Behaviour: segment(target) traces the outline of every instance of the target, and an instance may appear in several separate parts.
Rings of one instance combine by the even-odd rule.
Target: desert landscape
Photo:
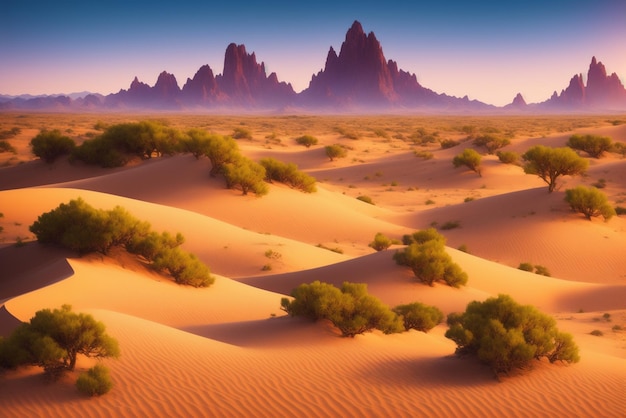
[[[566,188],[601,183],[612,207],[626,203],[626,158],[615,153],[591,159],[585,176],[561,176],[553,194],[538,176],[526,174],[519,165],[505,164],[472,143],[470,134],[491,132],[511,139],[503,150],[522,153],[535,144],[561,148],[573,134],[603,135],[626,144],[626,119],[623,115],[483,116],[301,116],[90,113],[1,113],[0,130],[20,129],[10,141],[16,153],[0,153],[0,335],[8,336],[20,321],[28,321],[38,310],[69,304],[77,311],[92,314],[120,344],[121,358],[102,360],[110,369],[114,388],[103,397],[87,398],[74,387],[76,375],[97,361],[81,357],[76,370],[54,383],[45,382],[38,366],[6,371],[0,377],[0,404],[5,417],[46,416],[80,417],[137,416],[255,416],[620,417],[626,409],[626,221],[623,215],[589,220],[571,210],[564,198]],[[522,304],[531,304],[556,319],[559,329],[572,334],[580,350],[581,362],[569,365],[535,360],[532,367],[496,378],[490,368],[469,357],[455,356],[455,343],[445,337],[445,321],[427,333],[415,331],[386,335],[378,330],[346,339],[328,322],[289,317],[281,308],[281,300],[299,285],[317,280],[338,286],[345,281],[367,284],[369,292],[390,306],[418,301],[439,307],[445,314],[464,311],[467,303],[506,293]],[[153,119],[181,130],[196,128],[225,136],[244,129],[250,136],[236,141],[242,154],[255,161],[269,157],[294,164],[317,180],[316,193],[304,193],[280,183],[269,184],[269,194],[260,196],[226,188],[223,179],[209,176],[210,160],[183,154],[134,161],[121,168],[99,168],[61,158],[50,165],[33,156],[29,143],[42,129],[58,129],[79,143],[98,134],[97,126]],[[181,232],[186,238],[183,247],[209,266],[216,282],[207,289],[178,285],[122,251],[80,257],[65,249],[38,244],[29,229],[39,215],[79,196],[95,208],[110,209],[118,204],[159,231]],[[377,232],[400,241],[403,235],[434,226],[446,237],[449,256],[468,274],[468,285],[457,289],[437,283],[432,288],[417,281],[410,269],[396,264],[392,257],[402,244],[378,252],[368,246]],[[467,147],[483,153],[481,174],[452,164],[453,157]],[[323,147],[340,143],[347,151],[347,157],[329,160]],[[550,277],[518,269],[520,262],[544,266]],[[319,141],[307,149],[294,139],[307,133]],[[459,145],[443,148],[444,140],[457,141]]]

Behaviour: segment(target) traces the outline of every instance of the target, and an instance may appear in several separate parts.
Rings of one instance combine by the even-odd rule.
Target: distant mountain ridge
[[[84,92],[71,95],[0,97],[0,109],[75,110],[153,109],[158,110],[212,110],[291,111],[299,109],[339,112],[415,111],[424,112],[477,112],[504,111],[525,112],[539,111],[548,112],[571,111],[626,111],[626,90],[615,72],[608,75],[603,64],[592,57],[585,86],[582,74],[575,75],[565,89],[541,103],[528,104],[519,93],[510,104],[501,108],[474,100],[437,93],[421,85],[415,75],[400,69],[395,61],[386,59],[381,46],[373,32],[365,33],[360,23],[356,20],[348,30],[338,55],[331,45],[323,69],[312,75],[308,88],[297,94],[291,84],[279,81],[276,73],[266,74],[264,62],[258,63],[255,54],[247,52],[245,46],[232,43],[226,48],[223,72],[215,76],[209,65],[204,65],[180,87],[174,75],[164,71],[160,73],[154,87],[142,82],[135,77],[128,88],[106,96]]]

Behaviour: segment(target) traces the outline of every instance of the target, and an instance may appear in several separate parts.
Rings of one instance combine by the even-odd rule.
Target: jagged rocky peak
[[[511,106],[516,107],[525,107],[528,105],[527,104],[521,93],[517,93],[511,104]]]

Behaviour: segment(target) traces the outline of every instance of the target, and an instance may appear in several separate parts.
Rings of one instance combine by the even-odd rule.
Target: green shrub
[[[238,127],[234,129],[232,137],[235,139],[246,139],[251,140],[253,139],[251,131],[245,128],[241,127]]]
[[[302,135],[304,136],[297,137],[295,140],[297,144],[305,146],[306,148],[310,148],[312,146],[317,144],[319,140],[315,137],[310,135]]]
[[[362,196],[358,196],[356,199],[372,205],[374,205],[374,203],[370,196],[364,195],[360,195]]]
[[[490,134],[485,134],[475,138],[473,142],[474,145],[479,146],[486,148],[488,154],[493,154],[497,150],[506,146],[510,144],[510,140],[497,136]]]
[[[534,267],[531,263],[525,262],[523,262],[519,264],[518,269],[529,272],[533,272],[534,271]]]
[[[431,152],[421,150],[421,151],[416,150],[414,153],[416,157],[421,158],[425,160],[429,160],[434,158],[434,154]]]
[[[443,139],[445,140],[441,140],[440,143],[442,149],[448,149],[456,146],[460,144],[460,142],[455,140],[449,139]]]
[[[0,153],[6,152],[10,152],[16,155],[17,151],[7,140],[3,139],[1,139],[0,142]]]
[[[585,152],[594,158],[599,158],[606,152],[612,149],[612,142],[611,138],[605,136],[591,135],[574,135],[569,138],[567,145],[571,148],[583,151]]]
[[[428,285],[433,287],[435,281],[441,281],[452,287],[459,287],[467,283],[467,274],[455,263],[452,260],[445,250],[445,238],[432,228],[416,232],[410,239],[412,242],[403,250],[398,250],[393,257],[397,264],[407,266],[411,268],[414,274],[419,280]]]
[[[390,247],[392,245],[393,241],[380,232],[375,235],[374,239],[375,240],[370,243],[369,242],[369,246],[377,251],[381,251],[386,249]]]
[[[534,266],[535,270],[535,274],[541,275],[545,276],[550,277],[551,275],[547,267],[540,265],[536,265]]]
[[[405,330],[413,329],[424,332],[427,332],[443,321],[444,315],[439,309],[433,306],[430,306],[417,302],[409,304],[399,305],[393,308],[393,311],[402,319]]]
[[[310,284],[302,284],[293,290],[291,294],[293,301],[286,298],[281,299],[281,309],[285,310],[290,316],[302,316],[315,320],[326,319],[339,329],[344,337],[351,337],[377,328],[387,334],[403,331],[402,323],[399,317],[385,305],[376,298],[367,293],[367,285],[344,282],[340,289],[329,284],[316,281]]]
[[[602,331],[598,330],[594,330],[590,332],[591,335],[596,336],[602,336],[604,335]]]
[[[273,158],[263,158],[259,163],[265,168],[266,174],[266,180],[270,182],[276,181],[287,184],[292,188],[298,189],[304,192],[309,193],[316,192],[316,179],[303,172],[299,171],[297,165],[290,163],[284,163]]]
[[[223,171],[228,188],[241,190],[244,196],[251,192],[259,196],[267,194],[269,190],[264,180],[266,176],[266,171],[263,166],[245,157],[239,157],[236,161],[225,165]]]
[[[523,169],[526,174],[534,174],[538,176],[548,184],[548,189],[549,193],[553,192],[556,186],[556,182],[557,178],[563,175],[569,175],[571,176],[585,173],[588,166],[588,161],[578,155],[570,148],[565,147],[557,148],[553,148],[540,145],[532,147],[521,156],[525,162]]]
[[[573,189],[567,189],[565,199],[569,204],[572,210],[581,213],[588,219],[602,215],[605,221],[616,215],[616,211],[608,202],[606,195],[596,188],[594,187],[577,186]]]
[[[518,153],[510,151],[498,151],[497,154],[499,161],[505,164],[517,164],[517,161],[518,163],[520,157]]]
[[[325,147],[325,153],[328,158],[332,161],[337,158],[345,158],[347,154],[347,153],[346,149],[342,146],[338,144],[333,144],[335,145],[330,145]]]
[[[65,155],[69,155],[76,146],[75,142],[70,138],[61,134],[60,130],[51,130],[53,131],[42,130],[38,135],[31,140],[30,144],[33,154],[39,157],[47,163],[51,163],[61,156]]]
[[[446,337],[453,340],[457,345],[457,354],[473,354],[481,361],[487,364],[497,373],[509,373],[512,369],[525,367],[534,359],[546,358],[552,363],[558,361],[573,363],[579,362],[578,348],[570,335],[559,331],[556,327],[556,321],[551,317],[538,311],[535,307],[528,305],[518,305],[509,295],[500,295],[496,298],[490,298],[482,302],[475,301],[468,303],[465,313],[448,315],[449,329],[445,332]]]
[[[463,152],[455,156],[452,161],[455,168],[465,166],[471,170],[475,172],[480,176],[482,176],[480,167],[481,163],[481,157],[479,153],[474,150],[470,148],[466,148]]]
[[[98,364],[84,372],[80,374],[76,382],[76,386],[79,391],[80,392],[88,396],[99,396],[108,393],[111,389],[113,385],[110,377],[108,368],[102,365]]]
[[[4,140],[13,138],[19,134],[21,133],[21,129],[17,127],[14,127],[9,130],[4,130],[0,131],[0,143],[4,142]]]
[[[105,333],[105,325],[95,320],[91,315],[72,312],[71,305],[64,305],[59,309],[45,309],[36,312],[29,322],[23,323],[16,328],[7,339],[0,344],[0,364],[6,367],[15,367],[23,365],[34,365],[42,367],[47,376],[53,378],[59,377],[63,372],[74,370],[78,355],[82,354],[88,357],[100,358],[111,357],[116,359],[119,355],[119,347],[117,341]]]
[[[58,245],[83,254],[94,252],[108,253],[112,247],[120,247],[133,254],[141,256],[151,263],[155,269],[169,273],[177,283],[186,284],[198,287],[208,286],[215,280],[210,274],[208,267],[202,263],[193,255],[185,252],[178,248],[184,241],[184,237],[179,233],[175,237],[166,232],[159,234],[150,230],[150,225],[133,217],[124,209],[118,206],[111,210],[98,210],[87,204],[81,197],[41,215],[29,228],[35,235],[40,243]]]

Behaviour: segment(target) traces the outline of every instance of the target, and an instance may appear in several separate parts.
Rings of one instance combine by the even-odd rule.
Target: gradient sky
[[[381,44],[386,58],[395,60],[401,69],[415,74],[422,85],[437,92],[499,105],[509,104],[519,91],[529,103],[547,100],[553,91],[565,88],[574,74],[586,73],[592,56],[603,62],[609,73],[616,72],[624,84],[626,76],[626,0],[536,0],[497,2],[484,0],[378,1],[319,1],[306,3],[270,0],[260,2],[212,1],[74,0],[43,1],[4,0],[0,8],[0,94],[50,94],[88,91],[107,94],[128,88],[134,76],[153,86],[159,73],[164,70],[175,75],[180,87],[204,64],[209,64],[215,74],[222,73],[224,53],[228,43],[244,44],[249,52],[255,52],[259,61],[264,61],[268,72],[276,72],[280,81],[290,82],[296,91],[305,90],[313,74],[322,69],[330,45],[338,51],[353,20],[360,20],[366,32],[373,31]]]

